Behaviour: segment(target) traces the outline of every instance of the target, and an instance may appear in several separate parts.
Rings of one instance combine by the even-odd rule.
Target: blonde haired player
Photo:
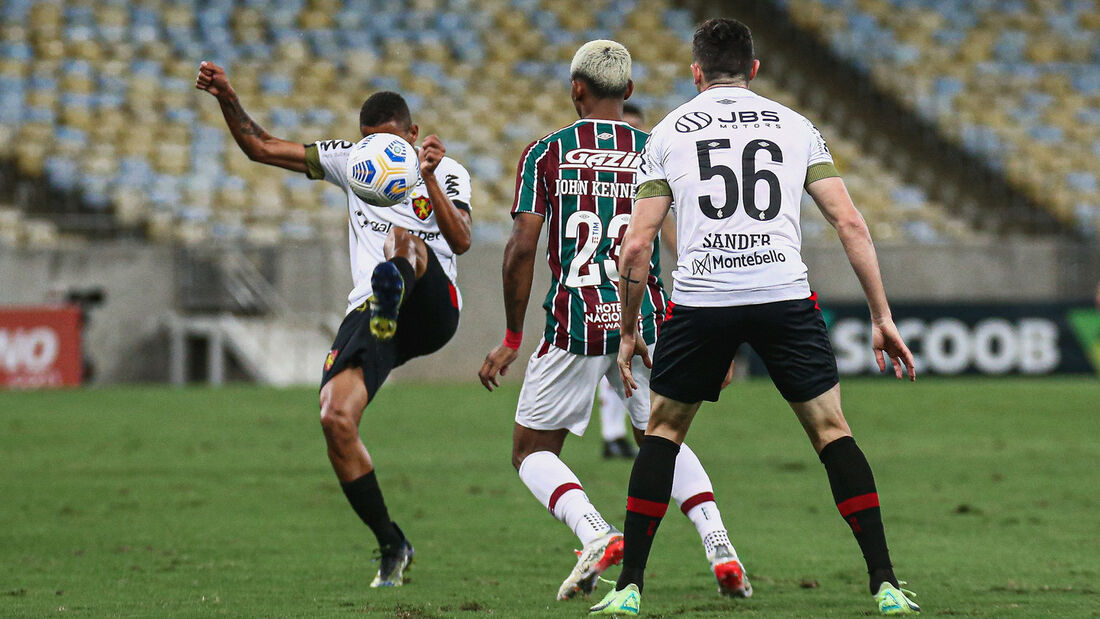
[[[558,456],[568,433],[583,434],[590,420],[594,393],[601,378],[606,377],[620,398],[626,393],[614,361],[619,340],[616,256],[619,244],[631,216],[634,184],[641,152],[648,135],[622,121],[623,102],[632,92],[629,52],[617,42],[603,40],[589,42],[578,50],[571,66],[571,97],[580,120],[533,142],[522,155],[517,175],[513,231],[503,258],[503,281],[507,327],[505,340],[488,354],[478,376],[490,392],[517,356],[531,287],[538,236],[546,223],[552,285],[546,297],[547,321],[542,341],[528,365],[516,410],[512,459],[521,479],[549,513],[572,529],[584,546],[574,567],[557,592],[560,600],[593,591],[600,573],[621,560],[622,536],[590,502],[577,477]],[[721,520],[709,478],[691,449],[683,448],[678,459],[674,495],[699,532],[722,593],[747,597],[752,591]],[[643,337],[653,342],[666,304],[656,259],[649,265],[640,315]],[[650,411],[645,397],[629,400],[628,411],[637,438],[641,435]],[[647,384],[648,371],[640,367],[634,379]]]

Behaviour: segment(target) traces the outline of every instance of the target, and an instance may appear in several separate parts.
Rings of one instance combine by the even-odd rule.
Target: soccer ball
[[[415,150],[406,140],[396,135],[387,133],[376,133],[365,137],[352,147],[347,160],[346,169],[349,186],[358,197],[371,205],[387,207],[403,202],[416,185],[419,178],[419,163]]]

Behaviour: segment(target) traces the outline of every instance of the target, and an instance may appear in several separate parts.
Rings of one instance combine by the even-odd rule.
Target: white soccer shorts
[[[614,353],[600,356],[587,356],[570,353],[555,346],[540,346],[529,361],[517,405],[515,420],[519,425],[536,430],[553,430],[566,429],[580,437],[584,434],[591,417],[596,390],[601,378],[606,377],[617,395],[625,401],[627,412],[634,427],[645,430],[650,414],[649,370],[637,357],[633,365],[634,378],[638,388],[630,398],[625,398],[624,389]],[[539,352],[544,348],[550,349],[540,356]]]

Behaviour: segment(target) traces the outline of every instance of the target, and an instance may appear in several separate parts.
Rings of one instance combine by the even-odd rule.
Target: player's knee
[[[512,466],[518,471],[523,462],[530,453],[530,451],[519,445],[514,445],[512,453]]]
[[[356,412],[348,401],[332,400],[322,405],[320,421],[326,439],[339,441],[354,440],[358,438],[358,429],[355,419]]]

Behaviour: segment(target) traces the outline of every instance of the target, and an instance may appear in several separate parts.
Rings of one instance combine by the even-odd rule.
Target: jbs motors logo
[[[563,162],[559,165],[560,169],[591,169],[596,171],[617,172],[634,172],[639,166],[641,162],[641,153],[602,149],[575,149],[565,153]]]

